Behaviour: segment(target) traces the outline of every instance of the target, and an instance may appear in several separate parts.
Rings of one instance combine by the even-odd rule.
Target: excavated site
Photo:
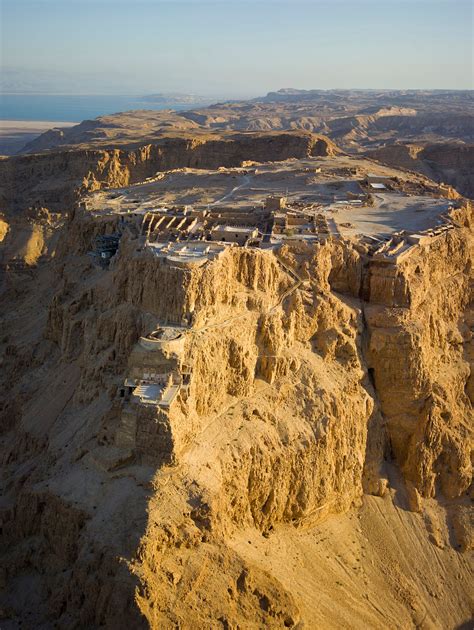
[[[410,171],[385,166],[368,157],[349,156],[326,137],[296,130],[188,140],[177,138],[133,148],[68,148],[11,157],[0,162],[1,200],[1,451],[2,455],[0,609],[2,630],[21,628],[322,628],[439,630],[470,627],[474,605],[472,479],[474,352],[473,212],[471,202],[449,187]]]

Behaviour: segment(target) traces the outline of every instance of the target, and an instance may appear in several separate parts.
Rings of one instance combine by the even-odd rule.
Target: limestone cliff
[[[467,312],[472,309],[472,239],[465,228],[466,237],[450,234],[401,264],[393,274],[377,264],[371,265],[369,285],[369,305],[365,311],[370,336],[368,359],[391,440],[391,447],[407,478],[423,496],[433,496],[440,491],[448,498],[460,496],[469,489],[471,482],[472,397],[470,398],[470,384],[472,366],[467,359],[473,333],[469,330]]]
[[[460,143],[412,144],[399,144],[386,146],[370,152],[369,155],[382,163],[397,167],[405,168],[422,174],[438,182],[443,182],[452,186],[462,194],[473,199],[474,193],[474,183],[472,174],[474,161],[474,144]]]
[[[472,209],[467,205],[458,212],[456,229],[417,247],[399,264],[378,262],[350,243],[328,239],[325,244],[284,246],[277,252],[232,248],[200,268],[176,268],[143,249],[138,240],[125,236],[109,270],[95,268],[87,254],[99,227],[79,210],[67,219],[50,265],[38,267],[36,276],[6,287],[8,298],[22,310],[4,316],[2,380],[2,439],[4,456],[3,577],[7,590],[6,616],[26,619],[32,628],[42,623],[84,627],[210,627],[310,627],[314,618],[332,628],[343,622],[356,592],[362,598],[364,576],[380,570],[378,589],[390,603],[352,609],[352,626],[384,628],[400,622],[407,627],[451,628],[469,618],[469,565],[455,549],[470,547],[468,496],[471,480],[473,362],[472,307]],[[116,446],[125,407],[118,394],[138,340],[164,319],[187,322],[180,361],[190,379],[169,409],[142,409],[127,447]],[[311,538],[317,530],[323,539],[326,523],[342,523],[350,540],[371,539],[382,560],[369,554],[348,588],[351,597],[337,596],[338,583],[355,557],[348,554],[331,584],[321,575],[309,591],[291,586],[274,550],[301,542],[314,567],[284,551],[311,581],[333,552],[325,542],[320,553]],[[400,521],[420,539],[406,548],[451,572],[433,605],[424,579],[394,558],[367,511],[393,513],[386,525]],[[315,592],[333,594],[339,610],[331,620],[318,617],[311,600]],[[350,526],[343,513],[356,514],[363,500],[360,529]],[[397,502],[421,515],[396,512]],[[39,599],[22,596],[28,583]]]
[[[223,137],[174,137],[157,140],[155,144],[144,144],[137,147],[120,149],[116,148],[67,150],[12,157],[0,162],[0,203],[18,208],[27,205],[45,205],[49,208],[63,210],[70,208],[80,194],[106,187],[126,186],[162,171],[183,167],[217,168],[221,166],[239,166],[245,160],[262,161],[283,160],[293,157],[304,157],[312,155],[331,155],[338,151],[336,147],[328,138],[298,131],[289,131],[269,134],[235,134]]]

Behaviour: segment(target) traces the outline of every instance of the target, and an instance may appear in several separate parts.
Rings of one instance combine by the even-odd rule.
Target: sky
[[[137,94],[180,92],[212,96],[247,97],[261,95],[280,88],[318,89],[351,88],[401,89],[473,89],[473,0],[250,0],[189,1],[141,0],[0,0],[2,91],[6,93]]]

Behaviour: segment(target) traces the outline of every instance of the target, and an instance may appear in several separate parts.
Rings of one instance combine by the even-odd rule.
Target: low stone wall
[[[153,339],[146,337],[140,337],[138,342],[141,348],[147,351],[154,352],[163,352],[167,354],[173,353],[177,354],[181,354],[184,348],[184,335],[181,335],[174,339],[166,339],[162,340],[158,339]]]

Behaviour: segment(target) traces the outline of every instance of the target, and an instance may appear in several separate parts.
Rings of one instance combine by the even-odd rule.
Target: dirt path
[[[248,186],[252,178],[250,176],[246,175],[242,178],[244,179],[243,183],[235,187],[228,193],[222,197],[215,201],[209,204],[209,206],[214,206],[222,202],[227,200],[233,196],[236,191]]]

